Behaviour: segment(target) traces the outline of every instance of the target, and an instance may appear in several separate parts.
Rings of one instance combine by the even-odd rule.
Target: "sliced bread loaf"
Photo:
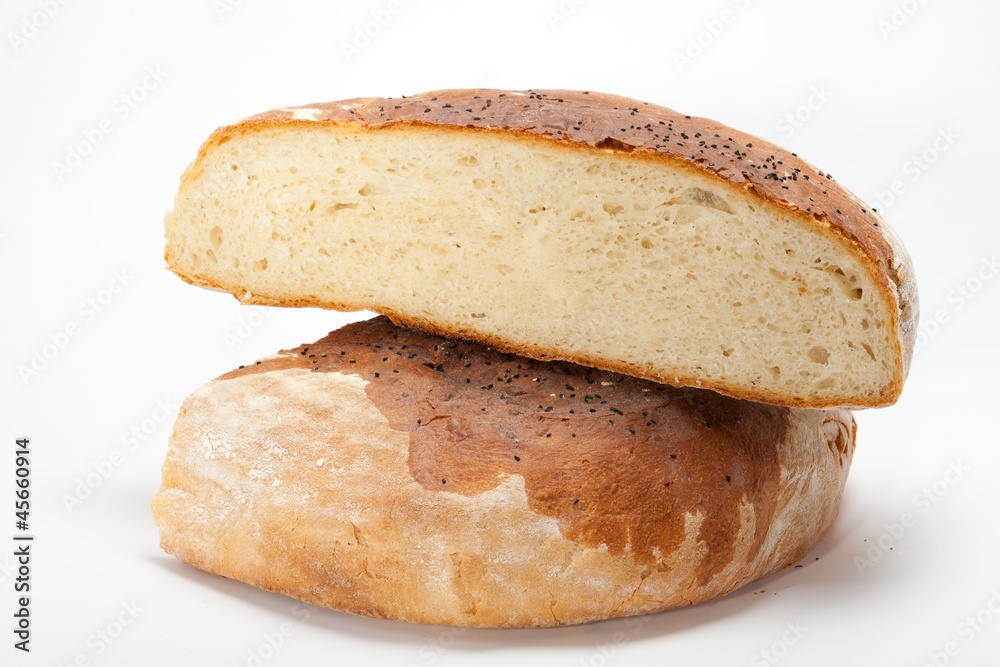
[[[444,90],[400,99],[365,98],[272,111],[215,131],[186,172],[166,224],[168,267],[190,283],[229,291],[245,303],[377,311],[409,326],[479,341],[539,359],[563,359],[668,383],[709,388],[739,398],[797,407],[868,407],[892,404],[900,394],[912,354],[918,307],[912,268],[905,250],[880,216],[821,171],[782,148],[720,124],[628,98],[573,91]]]

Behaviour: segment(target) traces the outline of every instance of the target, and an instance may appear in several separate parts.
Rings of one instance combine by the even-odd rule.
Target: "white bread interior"
[[[566,359],[674,384],[701,386],[742,398],[803,407],[866,407],[892,403],[899,394],[904,368],[894,319],[899,305],[874,279],[866,256],[820,222],[810,223],[721,179],[676,161],[651,159],[614,150],[566,146],[520,134],[411,125],[370,130],[347,124],[314,124],[302,122],[226,134],[207,145],[187,173],[166,223],[168,265],[188,282],[228,290],[245,302],[383,312],[404,323],[475,339],[530,356]]]

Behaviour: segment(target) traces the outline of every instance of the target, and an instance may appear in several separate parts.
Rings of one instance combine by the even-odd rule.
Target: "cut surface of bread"
[[[166,221],[168,267],[189,282],[228,291],[245,303],[377,311],[410,326],[476,340],[532,357],[564,359],[678,385],[700,386],[741,398],[797,407],[868,407],[892,404],[900,394],[913,348],[917,303],[909,257],[881,218],[822,172],[783,149],[709,120],[693,118],[627,98],[569,91],[475,91],[433,92],[403,99],[363,99],[269,112],[215,132],[189,168]]]
[[[318,342],[287,351],[222,376],[191,395],[179,410],[153,511],[164,549],[195,567],[325,607],[382,619],[481,627],[555,626],[659,611],[715,598],[799,561],[824,537],[835,519],[854,450],[855,422],[849,411],[796,409],[742,401],[704,390],[674,387],[564,362],[543,362],[397,327],[383,317],[342,328]]]

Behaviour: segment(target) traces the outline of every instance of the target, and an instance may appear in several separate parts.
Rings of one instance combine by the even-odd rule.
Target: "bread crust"
[[[890,406],[898,399],[911,363],[919,316],[919,303],[912,261],[897,235],[883,218],[830,176],[784,148],[709,119],[683,115],[668,108],[620,96],[587,91],[460,89],[434,91],[401,98],[360,98],[272,110],[216,130],[203,145],[182,178],[181,189],[195,180],[207,153],[234,137],[285,126],[327,124],[371,131],[400,126],[419,126],[451,131],[499,133],[523,139],[558,143],[570,149],[589,151],[615,151],[622,159],[665,160],[677,167],[709,175],[739,195],[755,197],[762,205],[774,207],[813,227],[860,257],[888,307],[896,350],[893,379],[880,396],[838,402],[839,407],[857,408]],[[189,274],[172,261],[168,247],[165,255],[168,267],[188,283],[232,292],[242,303],[292,307],[319,307],[340,310],[369,310],[389,316],[396,322],[444,335],[465,337],[515,353],[542,359],[563,359],[677,385],[705,387],[736,397],[795,407],[833,407],[826,400],[793,397],[777,392],[688,376],[662,377],[637,366],[602,358],[594,358],[454,328],[414,313],[399,313],[370,300],[287,299],[248,294],[238,286],[223,284]]]
[[[801,410],[744,402],[699,389],[676,388],[564,362],[539,362],[484,347],[398,328],[382,317],[344,327],[319,341],[226,374],[194,393],[182,405],[153,509],[163,548],[190,565],[322,606],[377,618],[480,627],[553,626],[659,611],[715,598],[800,560],[826,534],[836,516],[854,449],[855,423],[844,410]]]

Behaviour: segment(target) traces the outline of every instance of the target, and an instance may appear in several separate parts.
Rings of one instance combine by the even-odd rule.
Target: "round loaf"
[[[849,411],[796,409],[742,401],[704,390],[674,387],[564,362],[539,362],[484,347],[399,328],[381,317],[344,327],[316,343],[293,349],[224,375],[195,392],[182,404],[153,508],[163,548],[192,566],[318,605],[376,618],[478,627],[554,626],[660,611],[717,597],[797,562],[824,537],[836,517],[854,448],[855,424]]]
[[[537,359],[561,359],[671,384],[711,389],[738,398],[794,407],[879,407],[896,402],[910,366],[919,310],[913,269],[907,251],[883,219],[827,174],[785,149],[707,118],[690,117],[656,105],[615,95],[561,90],[508,91],[475,89],[434,91],[404,98],[361,98],[270,111],[213,132],[186,173],[166,221],[166,264],[187,282],[230,292],[244,303],[377,311],[404,325],[478,342]]]

